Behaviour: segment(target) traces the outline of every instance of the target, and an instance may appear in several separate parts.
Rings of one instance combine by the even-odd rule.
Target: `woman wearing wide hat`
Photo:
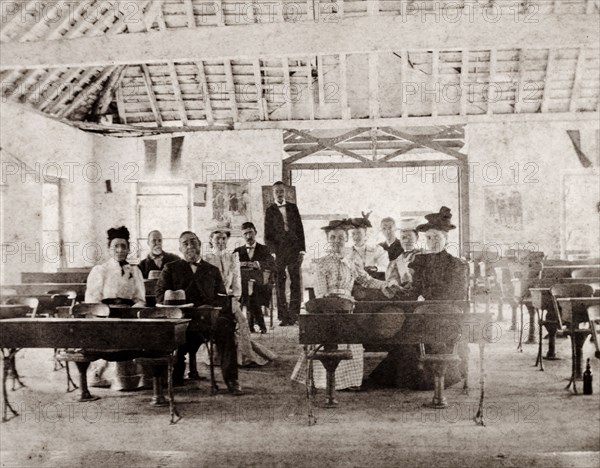
[[[240,300],[242,293],[239,253],[227,251],[227,243],[231,235],[231,229],[228,223],[220,222],[208,228],[210,251],[204,255],[204,260],[220,269],[227,293],[231,298],[231,306],[237,323],[236,332],[237,356],[238,366],[262,366],[276,358],[275,354],[259,343],[252,340],[247,320],[241,309]]]
[[[348,230],[355,228],[351,220],[331,220],[328,225],[322,228],[327,236],[327,246],[329,253],[318,261],[317,283],[315,292],[316,298],[331,297],[353,300],[351,293],[355,282],[366,288],[375,288],[381,290],[389,299],[398,291],[398,285],[394,282],[387,282],[378,280],[368,275],[363,269],[357,268],[355,264],[344,256],[344,248],[348,238]],[[336,390],[358,390],[362,384],[363,374],[363,348],[361,344],[341,344],[340,349],[345,347],[352,352],[352,359],[341,361],[335,373],[335,384]],[[292,380],[301,383],[306,383],[307,362],[306,355],[302,353],[292,373]],[[320,362],[313,362],[313,375],[315,388],[326,388],[326,370]]]

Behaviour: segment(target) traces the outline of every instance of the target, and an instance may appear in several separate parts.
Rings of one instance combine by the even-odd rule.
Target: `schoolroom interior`
[[[80,0],[2,0],[0,30],[1,283],[0,322],[2,377],[0,460],[2,467],[147,466],[596,467],[600,464],[600,245],[599,4],[597,0]]]

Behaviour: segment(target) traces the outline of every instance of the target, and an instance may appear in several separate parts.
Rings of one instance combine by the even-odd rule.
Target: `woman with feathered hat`
[[[317,298],[328,297],[337,297],[353,300],[351,292],[355,282],[366,288],[375,288],[381,290],[389,299],[398,291],[398,285],[392,281],[387,282],[378,280],[370,276],[362,269],[357,268],[355,264],[344,256],[344,248],[348,238],[348,230],[353,229],[354,225],[349,219],[332,221],[326,226],[322,228],[327,236],[327,245],[329,252],[326,256],[319,259],[318,264],[317,282],[315,294]],[[336,390],[359,390],[363,380],[363,348],[361,344],[346,344],[339,347],[346,347],[352,351],[352,359],[341,361],[335,373],[335,383]],[[306,383],[307,361],[305,354],[303,353],[297,363],[292,374],[292,380],[302,383]],[[326,388],[326,371],[320,362],[314,362],[313,375],[315,388]]]
[[[405,290],[410,291],[411,296],[415,299],[420,297],[426,300],[467,300],[468,266],[464,261],[449,254],[445,249],[447,244],[449,231],[456,228],[451,222],[452,215],[450,209],[444,206],[438,212],[426,215],[427,222],[416,227],[415,231],[424,234],[426,242],[426,250],[415,256],[407,266],[411,277],[410,285],[403,284]],[[418,364],[419,351],[418,346],[399,346],[390,351],[387,356],[369,376],[369,381],[378,385],[396,387],[406,387],[417,390],[433,389],[434,385],[433,376]],[[461,368],[456,364],[448,366],[445,376],[445,386],[450,386],[461,380]],[[441,345],[433,349],[427,346],[427,352],[446,352],[446,345]],[[464,361],[468,355],[467,348],[463,347],[459,352]]]

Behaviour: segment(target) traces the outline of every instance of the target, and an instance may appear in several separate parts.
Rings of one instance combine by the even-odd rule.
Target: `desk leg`
[[[168,363],[168,372],[167,376],[168,380],[168,393],[169,397],[170,419],[170,424],[176,424],[181,418],[181,417],[177,410],[175,403],[173,388],[173,353],[170,353]],[[177,419],[174,418],[177,417]]]
[[[316,358],[321,361],[326,371],[326,400],[325,405],[329,407],[336,406],[339,404],[335,396],[335,372],[341,360],[338,356],[331,356],[323,355]],[[336,344],[331,346],[324,346],[324,352],[337,350],[338,346]]]
[[[19,384],[19,388],[26,387],[26,386],[20,379],[16,366],[16,361],[15,356],[19,349],[11,349],[9,358],[10,364],[10,371],[12,379],[12,391],[15,391],[17,388],[15,388],[15,383]]]
[[[539,341],[538,346],[538,352],[537,354],[535,366],[540,365],[540,371],[544,371],[543,365],[542,352],[543,339],[542,338],[542,317],[543,311],[539,309],[536,309],[538,316],[539,323],[538,324]]]
[[[557,329],[558,329],[556,325],[546,325],[546,329],[548,330],[548,352],[544,358],[548,360],[556,360],[561,359],[556,356],[556,339]]]
[[[484,392],[485,377],[484,368],[484,352],[485,342],[479,342],[480,358],[480,399],[479,404],[478,411],[474,419],[476,423],[482,426],[486,426],[485,425],[483,414]]]
[[[587,334],[578,333],[574,333],[575,337],[575,379],[582,379],[582,348],[587,338]],[[573,339],[573,333],[570,338]]]
[[[90,364],[89,360],[84,362],[75,362],[78,369],[80,373],[80,396],[78,401],[82,402],[89,401],[94,401],[99,399],[99,397],[91,395],[88,388],[87,377],[87,370]]]
[[[534,344],[536,343],[535,332],[535,314],[536,310],[532,307],[526,306],[529,313],[529,323],[528,338],[526,342],[526,344]]]
[[[524,325],[523,321],[524,317],[523,310],[523,304],[520,304],[520,313],[519,334],[519,340],[517,350],[521,352],[523,352],[523,339]]]
[[[516,331],[517,327],[517,310],[518,304],[514,302],[511,302],[511,325],[509,330],[512,331]]]
[[[429,364],[433,373],[434,377],[434,395],[431,403],[425,405],[425,406],[439,409],[448,407],[447,400],[442,392],[444,392],[445,376],[445,372],[447,368],[447,362],[430,362]]]
[[[212,335],[208,342],[209,362],[210,371],[211,387],[211,395],[214,395],[218,393],[218,387],[216,383],[214,368],[214,341]]]
[[[156,406],[167,406],[167,401],[164,396],[163,387],[163,379],[161,371],[165,368],[160,368],[157,366],[155,370],[154,374],[152,378],[153,382],[153,396],[151,401],[151,405]]]
[[[5,422],[9,420],[7,414],[9,409],[14,416],[18,416],[19,413],[11,406],[8,397],[6,389],[6,383],[10,369],[11,363],[12,354],[13,350],[9,350],[7,355],[3,348],[2,353],[2,361],[3,359],[2,368],[2,422]]]

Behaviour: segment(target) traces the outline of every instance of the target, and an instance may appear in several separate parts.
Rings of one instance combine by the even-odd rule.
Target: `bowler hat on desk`
[[[164,299],[162,304],[157,304],[157,307],[173,306],[182,307],[192,307],[194,303],[186,303],[186,295],[184,290],[175,290],[177,291],[170,290],[166,290],[164,295]]]

